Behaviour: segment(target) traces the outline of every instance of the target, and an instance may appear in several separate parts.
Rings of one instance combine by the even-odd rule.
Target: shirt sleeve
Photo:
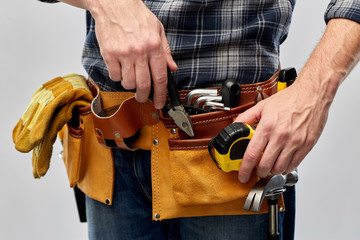
[[[333,18],[344,18],[352,20],[356,22],[360,23],[360,1],[358,0],[331,0],[326,10],[324,17],[326,24],[329,20]]]

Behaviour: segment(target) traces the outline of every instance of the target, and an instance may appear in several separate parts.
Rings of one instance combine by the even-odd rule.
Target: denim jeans
[[[261,240],[266,239],[268,226],[268,214],[228,216],[214,216],[181,218],[159,221],[152,221],[151,177],[150,164],[150,152],[141,150],[133,152],[116,149],[114,151],[115,168],[115,181],[113,205],[109,206],[86,197],[86,210],[88,223],[89,239],[92,240],[143,240],[147,239],[162,240],[178,239],[191,240],[204,240],[219,239],[224,240],[228,239]],[[295,193],[294,189],[290,189],[285,197],[287,202],[287,211],[279,214],[279,229],[283,240],[293,239],[294,227],[294,217]],[[287,231],[282,231],[284,227]]]

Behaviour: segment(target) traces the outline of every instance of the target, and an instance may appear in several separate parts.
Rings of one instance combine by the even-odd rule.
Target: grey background
[[[2,1],[0,12],[0,59],[1,93],[0,156],[0,239],[8,240],[19,239],[87,239],[87,225],[79,223],[73,193],[68,184],[64,166],[58,156],[60,149],[60,143],[56,141],[50,169],[46,176],[40,180],[32,178],[31,154],[20,153],[15,150],[11,138],[12,129],[25,109],[32,95],[41,84],[57,76],[75,72],[85,74],[80,62],[81,52],[85,34],[85,17],[83,11],[63,4],[49,5],[33,0]],[[359,239],[360,225],[358,218],[360,211],[358,204],[360,198],[359,187],[360,181],[358,171],[360,166],[358,154],[360,143],[358,136],[360,129],[358,122],[359,112],[358,103],[360,67],[358,65],[340,88],[330,111],[328,123],[318,143],[299,168],[300,180],[297,186],[297,216],[296,239]],[[293,66],[300,70],[321,36],[325,26],[323,16],[328,0],[318,1],[304,0],[297,3],[289,36],[281,48],[282,67]]]

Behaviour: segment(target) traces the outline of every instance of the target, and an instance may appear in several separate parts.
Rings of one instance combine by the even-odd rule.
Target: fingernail
[[[238,178],[241,183],[247,183],[248,181],[249,180],[245,177],[239,176]]]
[[[162,109],[164,105],[165,104],[157,103],[154,105],[156,109]]]

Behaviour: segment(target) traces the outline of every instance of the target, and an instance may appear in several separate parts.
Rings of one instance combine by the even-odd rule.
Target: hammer
[[[278,200],[281,195],[286,189],[285,187],[289,187],[295,185],[298,181],[298,175],[296,171],[291,172],[291,173],[284,175],[281,174],[267,177],[259,180],[249,193],[247,197],[243,208],[249,212],[252,204],[252,212],[259,212],[264,198],[266,198],[268,203],[269,209],[269,219],[268,240],[280,240],[280,234],[278,228]]]

